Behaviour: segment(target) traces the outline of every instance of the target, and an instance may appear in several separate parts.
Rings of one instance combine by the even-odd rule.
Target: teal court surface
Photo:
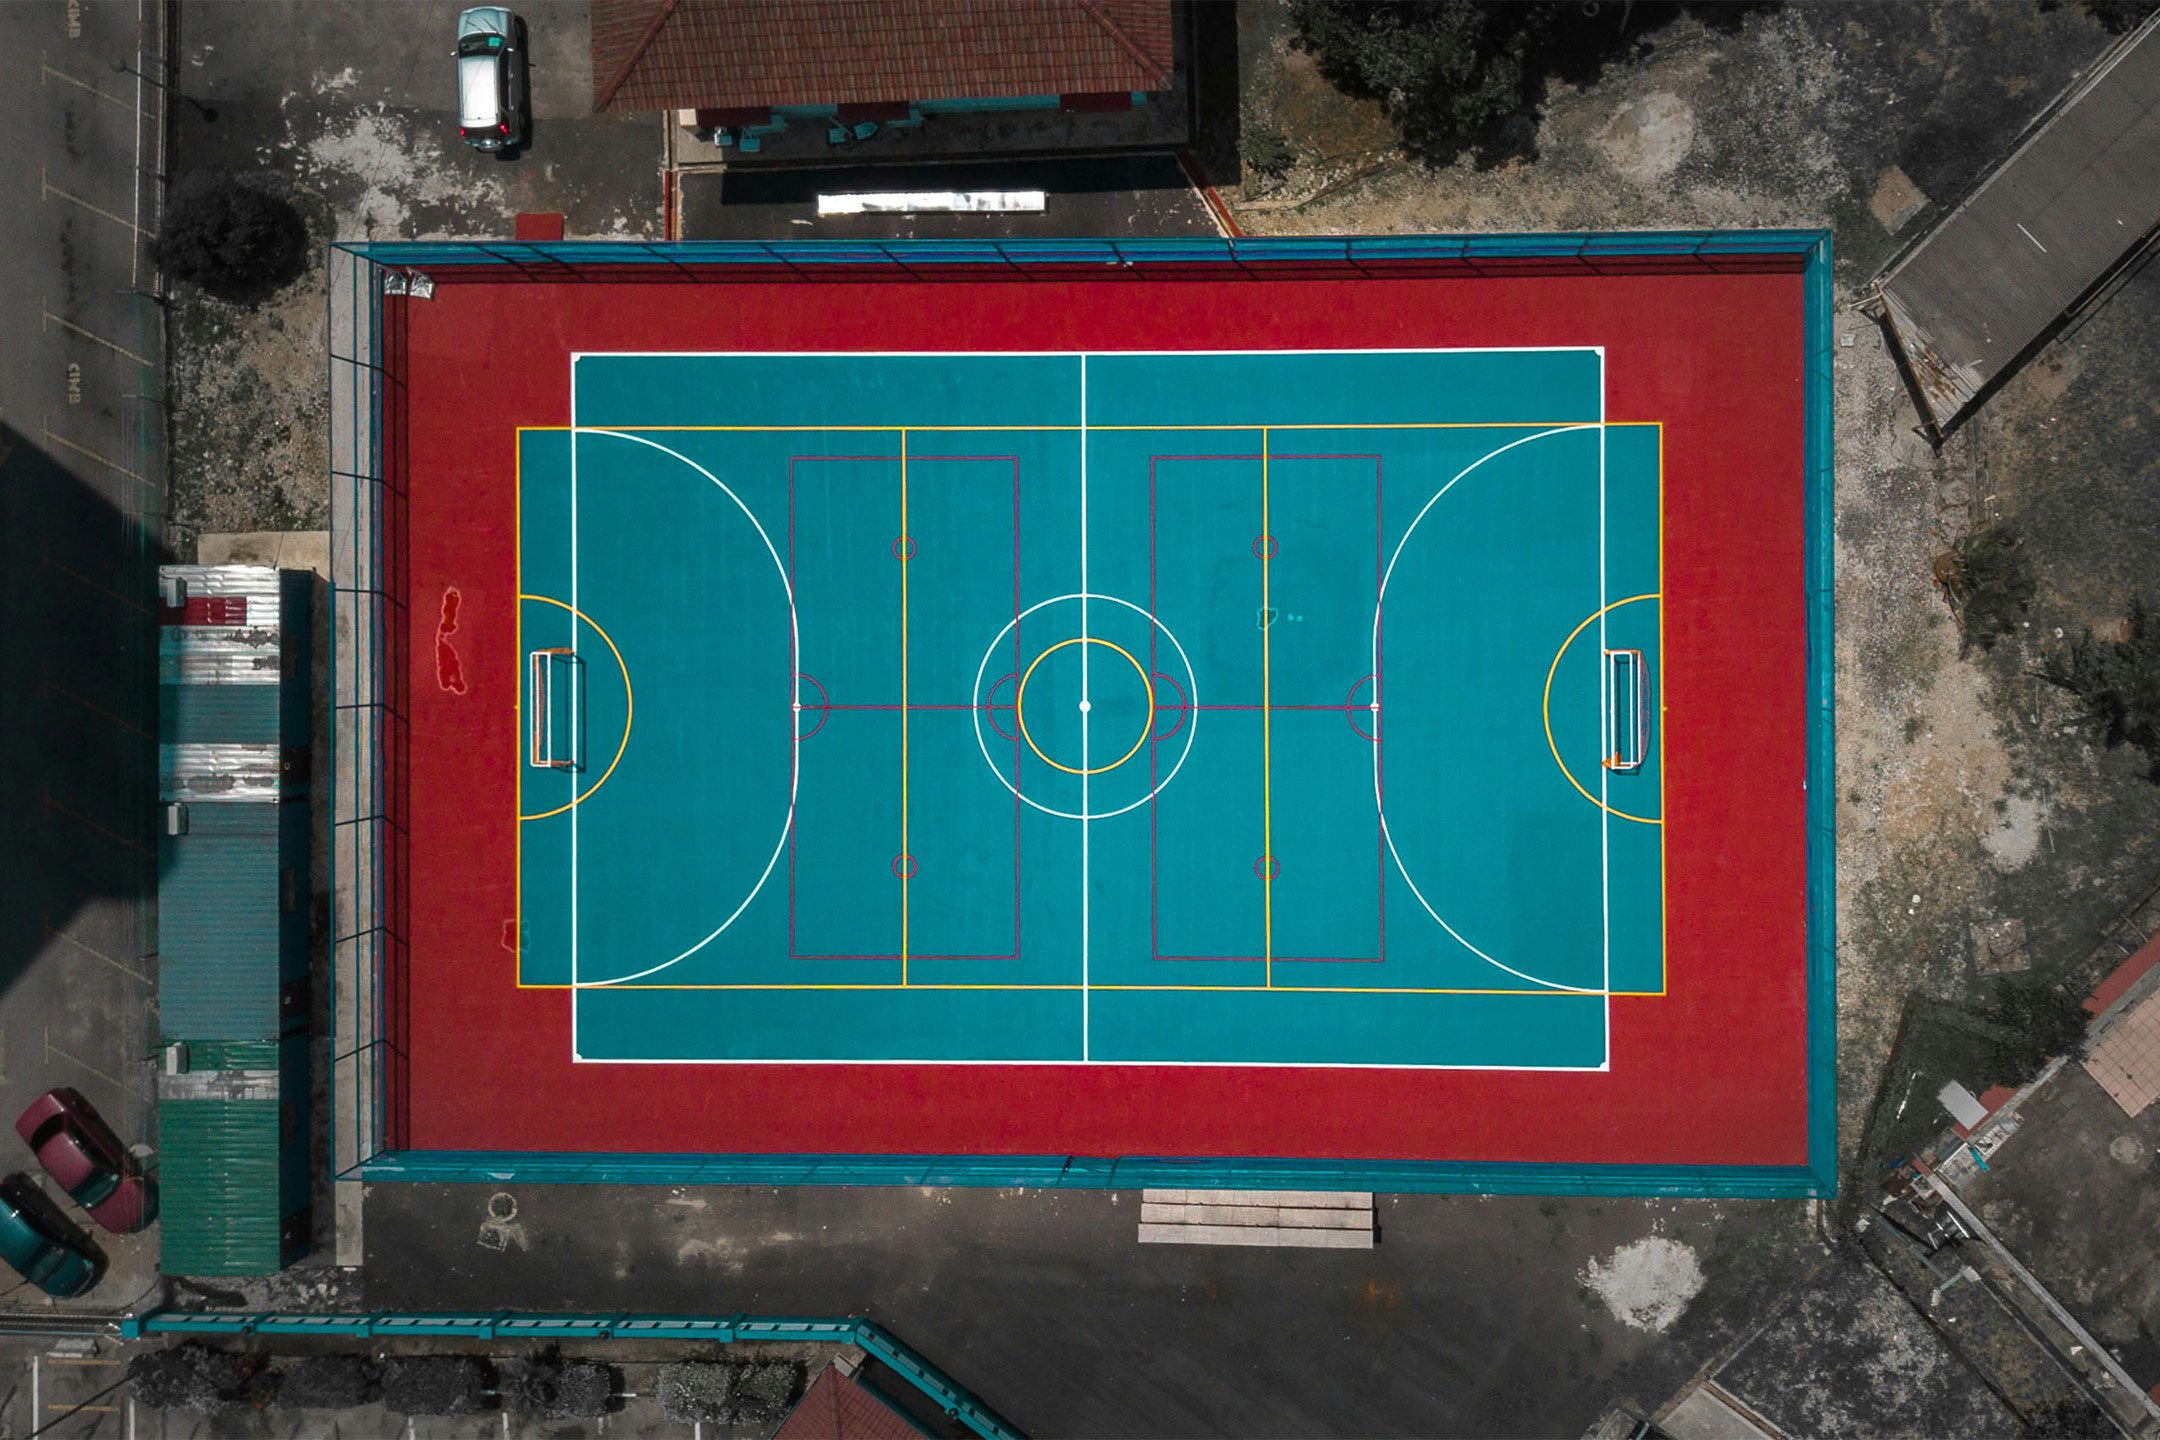
[[[521,987],[568,989],[574,1057],[615,1062],[1013,1062],[1599,1070],[1609,1067],[1612,999],[1665,993],[1664,729],[1661,664],[1661,427],[1606,423],[1605,352],[1584,348],[1260,352],[575,354],[568,427],[521,429],[517,457],[517,976]]]

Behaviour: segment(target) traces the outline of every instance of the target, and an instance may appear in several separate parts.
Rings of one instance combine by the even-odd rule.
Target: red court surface
[[[390,328],[401,332],[407,504],[401,555],[410,634],[403,973],[389,977],[398,1066],[386,1138],[392,1150],[1272,1157],[1680,1166],[1805,1166],[1809,1159],[1807,809],[1808,632],[1804,564],[1804,280],[1796,258],[1790,272],[1073,282],[952,280],[716,284],[440,282],[431,300],[386,299]],[[1667,730],[1667,994],[1613,1000],[1611,1069],[1596,1073],[1226,1067],[572,1064],[566,993],[515,988],[513,943],[516,684],[514,555],[516,427],[567,424],[572,351],[1286,349],[1605,346],[1609,421],[1662,422],[1665,451],[1664,683],[1670,712],[1699,718]]]

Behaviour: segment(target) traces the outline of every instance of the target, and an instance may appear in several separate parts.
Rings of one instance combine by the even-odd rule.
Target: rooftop
[[[594,0],[591,25],[596,110],[622,112],[691,108],[729,108],[1166,90],[1171,84],[1173,43],[1169,0],[1041,0],[1017,6],[1000,0]]]

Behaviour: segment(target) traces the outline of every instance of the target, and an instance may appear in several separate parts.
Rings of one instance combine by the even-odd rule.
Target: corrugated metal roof
[[[1170,0],[736,0],[594,0],[590,23],[596,108],[613,111],[857,103],[1168,90],[1172,82],[1173,39]]]
[[[1952,212],[1877,278],[1874,295],[1887,314],[1938,431],[1944,429],[2160,223],[2160,15],[2121,42],[2052,105],[2042,124]]]
[[[281,693],[274,685],[169,683],[160,686],[159,711],[160,740],[181,743],[229,742],[278,743],[280,739]]]
[[[161,1031],[169,1037],[191,1040],[260,1040],[280,1034],[281,935],[279,838],[274,807],[218,807],[190,811],[188,835],[161,837],[159,991]],[[213,827],[230,815],[269,823],[252,831],[225,831]]]
[[[172,1275],[267,1275],[281,1269],[280,1101],[273,1099],[231,1100],[161,1100],[159,1104],[161,1270]]]
[[[160,795],[162,799],[211,804],[230,802],[275,802],[283,796],[282,751],[278,744],[170,744],[160,745]]]
[[[275,684],[280,680],[283,619],[282,575],[276,568],[256,566],[173,566],[160,567],[159,671],[161,684]],[[243,618],[240,624],[207,623],[229,615]]]

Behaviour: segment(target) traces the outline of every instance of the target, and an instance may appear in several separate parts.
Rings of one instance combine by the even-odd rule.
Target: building
[[[311,1226],[309,1170],[309,576],[255,566],[165,566],[160,571],[159,653],[160,863],[160,1032],[166,1054],[159,1083],[162,1269],[170,1275],[270,1274],[306,1253]]]
[[[608,112],[679,111],[693,127],[720,144],[753,154],[790,129],[820,131],[828,145],[848,146],[890,130],[912,129],[939,115],[1027,111],[1114,112],[1165,101],[1175,82],[1174,31],[1171,0],[1043,0],[1023,5],[977,0],[594,0],[591,24],[595,110]]]

